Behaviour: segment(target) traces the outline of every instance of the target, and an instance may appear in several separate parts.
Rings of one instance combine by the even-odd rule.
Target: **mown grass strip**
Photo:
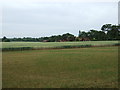
[[[62,46],[50,47],[37,47],[39,48],[31,47],[17,47],[7,48],[3,48],[1,49],[0,47],[0,50],[5,51],[17,51],[30,50],[39,50],[52,49],[63,49],[76,48],[81,48],[94,47],[99,47],[112,46],[120,46],[120,43],[114,43],[116,44],[108,45],[93,45],[87,44],[89,45],[66,45]]]

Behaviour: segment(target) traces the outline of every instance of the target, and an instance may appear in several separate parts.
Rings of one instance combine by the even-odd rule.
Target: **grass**
[[[83,41],[79,42],[45,42],[47,43],[43,42],[3,42],[2,44],[2,48],[1,46],[0,50],[5,51],[16,51],[31,50],[35,50],[40,49],[38,50],[43,49],[58,49],[73,48],[81,48],[85,47],[83,48],[87,47],[98,46],[119,46],[120,44],[118,41],[86,41],[82,42]]]
[[[28,47],[41,48],[41,47],[44,48],[54,47],[63,46],[68,46],[73,45],[71,46],[78,45],[110,45],[118,43],[118,41],[83,41],[79,42],[2,42],[2,48],[9,48],[24,47]]]
[[[118,65],[118,47],[93,47],[91,48],[82,48],[70,49],[50,50],[38,50],[24,51],[4,52],[2,53],[3,59],[3,88],[97,88],[95,87],[104,88],[115,88],[117,87],[118,71],[117,69]]]

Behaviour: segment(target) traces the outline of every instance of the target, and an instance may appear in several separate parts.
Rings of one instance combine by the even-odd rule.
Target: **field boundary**
[[[92,45],[88,44],[84,45],[66,45],[62,46],[50,47],[36,47],[38,48],[32,47],[22,47],[8,48],[0,48],[0,50],[5,51],[18,51],[31,50],[46,50],[59,49],[64,49],[77,48],[83,48],[96,47],[105,47],[116,46],[120,46],[120,43],[115,43],[117,44],[109,45]]]

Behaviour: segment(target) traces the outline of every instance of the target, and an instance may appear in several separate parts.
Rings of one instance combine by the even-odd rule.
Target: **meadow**
[[[99,88],[117,88],[118,86],[118,58],[118,48],[117,46],[115,47],[101,47],[81,48],[64,49],[54,50],[36,50],[7,52],[2,52],[3,60],[2,58],[3,68],[2,66],[3,71],[2,76],[3,74],[3,88]],[[13,42],[8,45],[5,43],[3,43],[3,47],[8,47],[11,45],[10,47],[13,47],[13,43],[16,47],[20,45],[30,46],[28,45],[35,46],[35,47],[39,46],[39,43],[15,43]],[[50,46],[59,45],[64,43],[65,42],[61,42],[58,44],[56,42],[53,44],[49,43],[49,45],[46,44],[48,43],[41,43],[45,46]],[[71,43],[73,42],[69,42],[67,44],[79,44],[82,42]],[[98,43],[98,42],[95,43],[92,44],[99,44]],[[89,43],[93,42],[91,40]],[[102,44],[102,42],[99,42],[100,43]],[[87,43],[87,42],[83,42],[86,43]]]
[[[70,45],[112,45],[118,43],[118,41],[80,41],[82,42],[78,41],[80,42],[2,42],[2,48],[9,48],[22,47],[26,47],[41,48],[51,48],[52,46],[52,48],[61,46]]]

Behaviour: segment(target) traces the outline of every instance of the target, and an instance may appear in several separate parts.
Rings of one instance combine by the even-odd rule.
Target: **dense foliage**
[[[72,41],[91,41],[89,40],[93,41],[97,41],[110,40],[120,40],[120,26],[116,25],[108,24],[106,24],[101,27],[101,31],[93,30],[87,31],[89,32],[81,31],[83,32],[79,31],[79,33],[78,37],[75,36],[69,33],[64,34],[62,35],[58,35],[47,37],[33,38],[29,37],[17,38],[9,38],[9,39],[4,36],[2,39],[3,42],[18,41],[33,42],[57,42]]]

